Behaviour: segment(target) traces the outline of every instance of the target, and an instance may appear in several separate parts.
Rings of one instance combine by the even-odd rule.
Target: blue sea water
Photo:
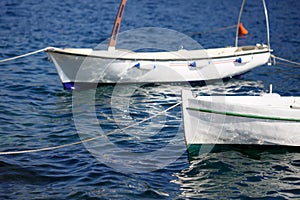
[[[180,101],[180,91],[183,87],[202,94],[222,93],[227,94],[255,95],[268,90],[269,84],[273,84],[273,91],[285,96],[300,96],[300,68],[279,62],[274,66],[262,66],[251,71],[240,78],[201,87],[194,87],[175,85],[157,85],[150,87],[143,87],[139,85],[123,86],[105,86],[92,90],[73,92],[64,90],[54,67],[44,52],[32,56],[0,64],[0,135],[0,152],[34,149],[69,144],[99,135],[99,131],[107,136],[92,141],[53,150],[13,155],[0,155],[0,199],[7,199],[199,199],[272,199],[300,199],[300,153],[279,148],[258,151],[254,150],[246,151],[240,148],[210,153],[189,163],[184,143],[181,111],[179,106],[165,113],[158,114]],[[110,36],[119,1],[97,0],[74,1],[12,0],[1,0],[0,5],[0,60],[44,48],[48,46],[63,47],[94,48]],[[195,0],[184,1],[180,0],[153,1],[147,0],[128,0],[126,7],[121,32],[146,27],[168,28],[189,36],[205,48],[228,46],[233,46],[235,39],[235,28],[216,32],[211,30],[234,25],[237,21],[241,0],[217,0],[213,1]],[[300,2],[296,0],[268,0],[267,4],[269,12],[270,22],[271,45],[274,55],[299,62],[300,42]],[[240,39],[240,45],[267,43],[266,37],[263,8],[260,0],[246,1],[242,22],[249,31],[249,35]],[[154,117],[138,125],[133,125],[149,117]],[[185,45],[178,42],[178,48]],[[203,34],[192,34],[199,31]],[[169,39],[162,36],[161,40]],[[127,126],[133,127],[124,130]]]

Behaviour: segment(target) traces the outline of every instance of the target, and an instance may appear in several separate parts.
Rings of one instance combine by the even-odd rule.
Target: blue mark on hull
[[[133,66],[135,67],[139,69],[140,69],[140,63],[138,63]]]
[[[240,63],[242,63],[242,58],[237,58],[235,61],[235,62]]]
[[[191,67],[197,67],[197,66],[196,62],[193,62],[188,65]]]
[[[63,86],[65,90],[74,90],[79,88],[76,88],[74,82],[65,82],[67,83],[63,83]]]

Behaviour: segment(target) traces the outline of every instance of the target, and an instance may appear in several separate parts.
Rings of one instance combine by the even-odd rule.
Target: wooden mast
[[[117,41],[118,35],[120,28],[121,23],[123,14],[124,12],[124,10],[126,3],[127,0],[122,0],[119,7],[114,24],[111,35],[110,40],[108,47],[108,49],[114,49],[116,45]]]

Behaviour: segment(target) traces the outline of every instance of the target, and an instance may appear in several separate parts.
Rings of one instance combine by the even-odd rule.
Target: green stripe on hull
[[[188,107],[185,109],[190,110],[202,112],[216,114],[231,116],[238,117],[248,118],[257,119],[271,120],[282,121],[299,122],[300,122],[300,119],[290,118],[283,118],[277,117],[263,116],[247,114],[242,114],[230,112],[225,112],[212,110],[199,108],[194,108]]]

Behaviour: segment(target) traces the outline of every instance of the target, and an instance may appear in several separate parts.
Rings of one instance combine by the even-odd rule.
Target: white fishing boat
[[[75,89],[74,83],[112,84],[121,83],[159,83],[182,82],[192,82],[203,81],[226,78],[242,74],[256,67],[266,64],[270,58],[269,29],[266,6],[265,12],[268,36],[268,45],[238,46],[238,29],[242,12],[244,1],[242,5],[238,21],[235,46],[231,47],[195,50],[191,50],[179,49],[178,51],[164,52],[135,52],[128,50],[116,49],[116,45],[121,22],[125,7],[126,0],[122,0],[116,18],[107,50],[80,49],[76,48],[47,48],[46,51],[54,64],[61,80],[66,89]]]
[[[195,145],[213,145],[217,144],[228,145],[271,145],[300,146],[300,97],[283,97],[274,93],[266,93],[259,96],[200,96],[194,97],[191,91],[182,90],[182,109],[183,115],[185,140],[187,147]]]

